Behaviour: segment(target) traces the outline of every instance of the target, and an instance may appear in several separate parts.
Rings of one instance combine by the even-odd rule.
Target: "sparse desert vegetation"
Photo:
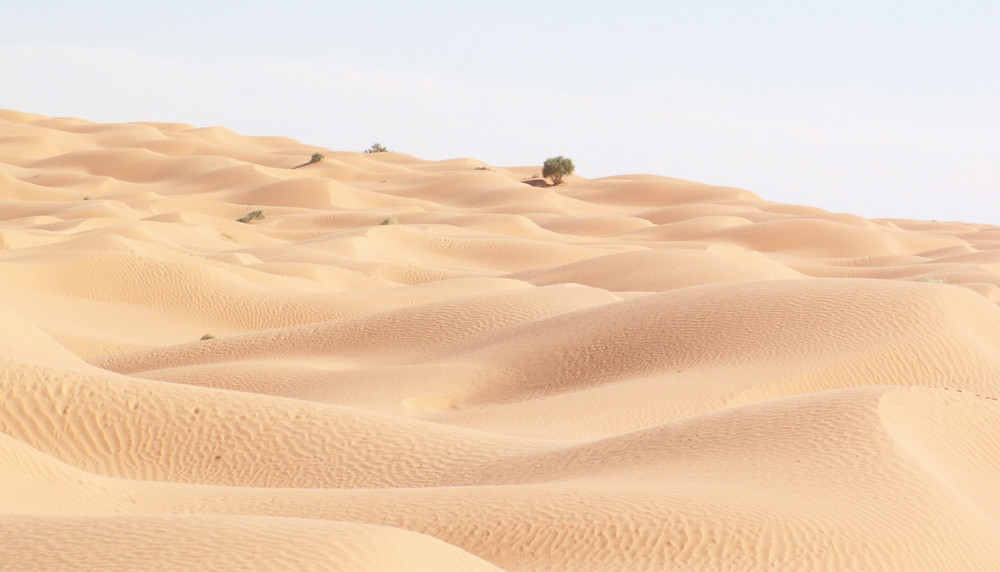
[[[322,161],[326,157],[322,154],[317,152],[311,156],[309,161],[303,163],[291,168],[296,169]]]
[[[266,218],[265,211],[257,209],[259,210],[253,210],[235,220],[239,222],[245,223],[249,223],[254,220]]]
[[[547,159],[543,165],[542,176],[552,180],[553,185],[560,185],[563,181],[564,177],[570,175],[575,171],[575,167],[571,159],[562,156],[558,156]]]

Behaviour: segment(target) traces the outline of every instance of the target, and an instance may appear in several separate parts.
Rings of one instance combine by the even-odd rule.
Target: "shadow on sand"
[[[547,188],[554,186],[547,181],[543,178],[529,178],[527,179],[522,179],[521,182],[529,185],[534,187]]]

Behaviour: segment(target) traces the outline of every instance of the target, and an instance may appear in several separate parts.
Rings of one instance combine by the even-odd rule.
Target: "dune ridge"
[[[0,109],[0,570],[314,569],[319,570],[993,570],[1000,561],[1000,227],[971,223],[877,219],[770,202],[749,191],[645,174],[589,179],[574,174],[564,186],[537,186],[538,167],[498,167],[472,159],[429,161],[398,153],[338,152],[285,138],[242,136],[224,128],[168,123],[103,124]],[[245,223],[237,219],[256,209],[265,215]],[[318,151],[325,159],[293,170]]]

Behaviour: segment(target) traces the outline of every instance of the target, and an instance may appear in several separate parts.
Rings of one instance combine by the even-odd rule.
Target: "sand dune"
[[[1000,562],[1000,227],[956,222],[873,220],[804,206],[775,204],[747,191],[649,175],[587,179],[576,175],[557,188],[529,184],[539,167],[493,167],[473,159],[429,161],[398,153],[337,152],[278,137],[245,137],[223,128],[167,123],[105,124],[0,111],[0,570],[338,569],[343,570],[994,570]],[[319,151],[325,160],[295,169]],[[265,215],[246,222],[236,220],[257,209]]]

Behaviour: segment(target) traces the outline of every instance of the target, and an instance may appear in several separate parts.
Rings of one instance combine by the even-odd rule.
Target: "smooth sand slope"
[[[432,163],[403,154],[335,152],[282,138],[248,138],[223,129],[159,123],[101,124],[0,110],[0,570],[997,570],[1000,558],[1000,228],[976,224],[878,220],[765,201],[750,192],[655,176],[623,176],[540,187],[536,167],[500,168],[467,158]],[[256,209],[266,216],[243,223],[236,220]],[[294,169],[318,151],[325,160]]]

